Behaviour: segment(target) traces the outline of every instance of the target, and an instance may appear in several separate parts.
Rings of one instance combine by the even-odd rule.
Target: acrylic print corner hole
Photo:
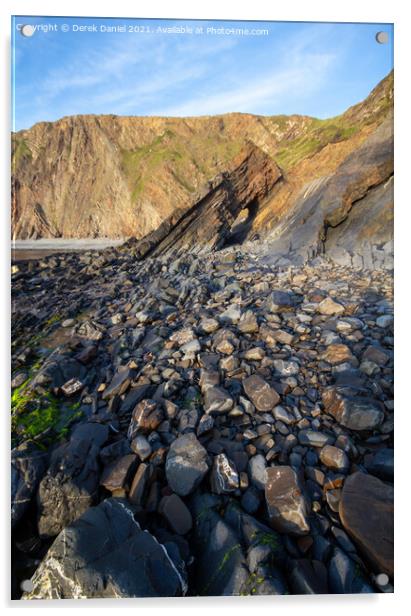
[[[11,226],[12,258],[11,430],[12,594],[14,599],[116,598],[317,594],[393,593],[393,345],[393,27],[385,23],[340,23],[81,17],[17,16],[12,19],[13,99]]]

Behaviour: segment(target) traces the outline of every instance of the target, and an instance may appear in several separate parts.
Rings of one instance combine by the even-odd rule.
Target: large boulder
[[[185,496],[192,493],[201,482],[209,469],[208,458],[206,449],[202,446],[193,433],[187,433],[177,438],[171,445],[167,456],[165,469],[168,483],[174,492],[181,496]]]
[[[339,506],[339,514],[344,527],[372,567],[376,573],[385,573],[391,577],[394,571],[393,528],[394,519],[393,514],[393,487],[377,478],[362,472],[357,472],[350,476],[345,481]]]
[[[79,426],[73,433],[69,441],[58,448],[53,452],[49,469],[40,483],[37,496],[39,516],[38,523],[39,534],[43,537],[54,537],[64,528],[79,517],[95,502],[99,485],[100,467],[98,458],[100,449],[108,437],[108,430],[107,426],[95,423],[88,423]]]
[[[11,451],[11,516],[12,528],[20,520],[29,505],[37,487],[47,468],[48,454],[31,443],[24,443]]]
[[[177,551],[166,545],[161,545],[154,536],[147,531],[143,531],[133,517],[133,510],[126,501],[111,498],[85,512],[80,518],[62,531],[52,545],[32,579],[33,589],[23,594],[23,599],[121,598],[140,597],[180,596],[185,594],[187,587],[183,560],[176,558]]]

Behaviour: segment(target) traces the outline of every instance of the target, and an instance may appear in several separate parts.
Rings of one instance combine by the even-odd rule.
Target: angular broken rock
[[[178,555],[178,550],[173,551],[172,555],[147,530],[143,531],[133,517],[133,510],[125,500],[109,498],[95,507],[88,509],[76,522],[64,528],[50,548],[32,579],[33,589],[23,594],[23,599],[54,599],[156,597],[182,596],[186,593],[187,585],[184,564]]]
[[[215,456],[214,459],[210,477],[211,491],[217,494],[226,494],[234,491],[239,488],[239,476],[234,464],[230,461],[224,453],[222,453]]]
[[[366,430],[372,430],[379,426],[384,419],[384,414],[381,403],[373,399],[359,396],[346,395],[343,388],[334,387],[330,387],[323,392],[323,397],[324,411],[334,417],[339,424],[351,430],[359,431]]]
[[[98,341],[102,339],[105,331],[103,327],[99,324],[93,321],[84,321],[75,328],[74,332],[77,336],[91,340]]]
[[[140,434],[135,437],[131,443],[131,449],[137,454],[141,461],[145,460],[151,455],[152,451],[152,447],[147,439],[144,435]]]
[[[206,449],[202,446],[193,433],[187,433],[177,438],[171,445],[167,456],[165,468],[167,480],[172,490],[181,496],[185,496],[192,493],[201,482],[208,471],[207,453]]]
[[[157,405],[156,401],[148,399],[145,399],[138,403],[134,410],[132,419],[129,426],[128,435],[129,440],[133,440],[137,436],[138,432],[145,433],[149,433],[157,429],[163,420],[164,418],[164,413]]]
[[[278,290],[274,290],[266,301],[266,309],[270,312],[275,313],[279,312],[288,311],[292,309],[295,304],[292,296],[290,293]]]
[[[209,388],[205,390],[204,397],[204,409],[207,414],[217,415],[220,414],[225,413],[231,410],[234,404],[234,401],[228,392],[222,388],[214,386]]]
[[[272,410],[280,401],[280,397],[278,394],[263,378],[256,374],[255,374],[243,380],[243,387],[246,394],[255,406],[258,411],[263,412]]]
[[[252,333],[257,332],[259,328],[256,316],[254,312],[250,310],[248,310],[241,316],[240,320],[237,325],[237,329],[243,333]]]
[[[319,303],[318,308],[318,312],[323,315],[330,316],[335,315],[339,315],[343,314],[345,310],[344,306],[334,301],[331,297],[327,297]]]
[[[109,398],[115,395],[120,395],[124,393],[128,388],[135,374],[135,370],[125,367],[119,370],[114,376],[109,386],[105,390],[102,397],[105,399]]]
[[[128,485],[131,475],[136,464],[137,458],[135,454],[128,454],[114,461],[105,468],[101,476],[100,485],[101,485],[111,492],[115,492],[124,488]]]
[[[68,381],[62,385],[61,389],[64,394],[68,397],[74,395],[80,391],[84,386],[82,382],[79,379],[73,378]]]
[[[310,529],[307,519],[307,507],[300,483],[296,472],[289,466],[279,466],[267,468],[267,482],[265,488],[265,495],[268,514],[271,526],[280,532],[288,533],[298,535],[303,535],[308,533]]]
[[[345,529],[364,556],[370,563],[376,573],[385,573],[392,577],[394,569],[394,550],[393,543],[394,525],[393,502],[394,492],[392,486],[371,475],[360,472],[356,472],[345,480],[339,507],[340,518]]]

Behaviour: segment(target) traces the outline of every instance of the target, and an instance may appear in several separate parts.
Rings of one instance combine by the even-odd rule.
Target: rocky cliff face
[[[236,225],[236,217],[246,210],[250,213],[248,223],[242,227],[241,239],[263,236],[269,238],[274,253],[288,251],[305,256],[327,250],[339,254],[369,243],[385,244],[392,239],[392,123],[393,77],[392,72],[374,89],[366,100],[337,117],[323,120],[302,116],[278,116],[264,117],[236,113],[220,116],[192,118],[167,118],[99,116],[78,116],[64,118],[54,123],[41,123],[12,136],[13,199],[12,212],[13,236],[20,239],[42,237],[77,237],[146,238],[139,244],[138,253],[184,248],[220,247],[229,240],[230,228]]]

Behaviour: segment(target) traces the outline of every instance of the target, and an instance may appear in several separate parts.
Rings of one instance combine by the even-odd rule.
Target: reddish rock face
[[[258,411],[264,412],[272,410],[280,401],[280,397],[278,394],[263,378],[255,374],[243,380],[243,386],[246,394],[253,403]]]
[[[389,577],[393,575],[394,568],[393,535],[394,531],[393,504],[393,487],[383,482],[374,476],[358,472],[346,478],[339,506],[339,514],[344,527],[374,569],[375,573],[386,573]]]

